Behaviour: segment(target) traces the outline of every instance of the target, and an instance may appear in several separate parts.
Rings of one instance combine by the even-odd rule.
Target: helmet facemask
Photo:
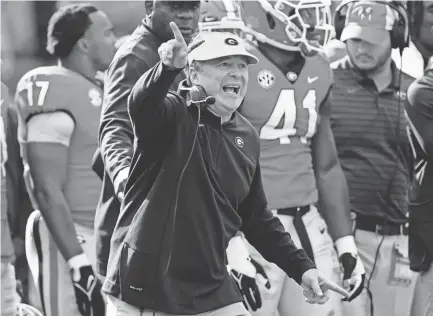
[[[331,21],[330,0],[280,0],[276,1],[260,0],[256,0],[262,12],[249,12],[254,7],[258,8],[246,0],[243,12],[241,11],[247,27],[258,40],[283,50],[292,51],[309,51],[318,52],[328,42],[334,30]],[[261,16],[266,15],[266,23],[264,18],[255,18],[259,13]]]
[[[333,28],[331,22],[330,2],[328,6],[325,1],[304,0],[296,3],[286,0],[278,0],[274,6],[277,16],[282,22],[286,23],[285,31],[290,41],[297,45],[302,46],[309,50],[313,50],[318,51],[322,49],[325,44],[329,41]]]

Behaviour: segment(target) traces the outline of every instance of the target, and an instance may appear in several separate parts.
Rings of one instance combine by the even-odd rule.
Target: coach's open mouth
[[[240,90],[240,85],[236,84],[228,84],[223,86],[223,91],[226,93],[231,94],[238,95]]]

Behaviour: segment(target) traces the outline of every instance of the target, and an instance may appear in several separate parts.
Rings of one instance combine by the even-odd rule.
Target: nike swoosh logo
[[[310,84],[316,81],[316,79],[317,81],[319,77],[317,76],[312,78],[308,76],[307,79],[308,83]]]

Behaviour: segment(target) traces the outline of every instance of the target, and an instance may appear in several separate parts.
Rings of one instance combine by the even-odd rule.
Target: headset
[[[183,177],[191,159],[197,140],[201,116],[201,109],[205,109],[209,105],[215,104],[216,99],[212,96],[208,96],[205,90],[202,86],[198,85],[194,85],[191,87],[184,86],[182,81],[179,87],[178,92],[181,96],[186,96],[186,105],[188,108],[192,106],[197,106],[197,116],[196,127],[195,131],[192,145],[187,160],[184,165],[180,174],[177,185],[175,193],[174,201],[172,225],[171,230],[171,236],[170,247],[167,262],[162,279],[161,285],[162,287],[164,283],[170,266],[172,256],[172,252],[174,243],[174,236],[176,221],[178,202],[179,192]],[[160,265],[161,255],[158,260],[158,266]],[[157,315],[156,314],[156,310],[153,311],[153,316]]]
[[[403,51],[409,44],[410,38],[410,26],[407,9],[400,2],[396,1],[386,2],[388,1],[373,1],[376,3],[384,4],[392,9],[398,13],[399,18],[395,20],[392,30],[390,31],[391,35],[391,44],[393,49],[398,48],[401,55]],[[341,35],[343,30],[345,26],[346,18],[346,14],[343,14],[343,9],[346,10],[348,5],[355,2],[360,2],[360,0],[346,0],[341,3],[336,9],[334,15],[334,25],[337,39],[340,40]]]
[[[215,103],[215,97],[211,96],[207,96],[207,94],[205,90],[202,86],[198,85],[195,85],[191,87],[182,87],[181,86],[180,91],[185,91],[188,93],[189,97],[186,104],[187,106],[188,107],[192,105],[196,105],[199,109],[204,108]]]

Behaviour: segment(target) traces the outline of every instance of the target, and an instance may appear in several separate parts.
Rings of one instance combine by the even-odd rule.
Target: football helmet
[[[232,0],[202,0],[201,9],[201,13],[199,23],[199,31],[226,31],[233,32],[239,35],[242,31],[245,26],[240,17],[240,9],[238,1]]]
[[[263,42],[283,50],[290,51],[319,51],[329,40],[334,31],[331,19],[330,0],[256,0],[252,1],[239,1],[240,11],[241,18],[245,25],[243,31],[250,34],[258,41]]]

